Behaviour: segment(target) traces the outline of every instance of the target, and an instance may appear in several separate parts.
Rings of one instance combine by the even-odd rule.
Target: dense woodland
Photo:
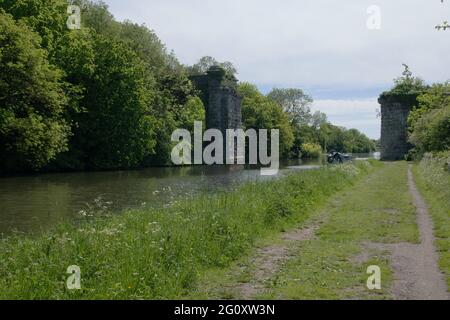
[[[171,134],[175,128],[192,128],[195,120],[204,120],[205,110],[188,76],[202,73],[213,65],[221,65],[233,79],[238,71],[228,62],[221,63],[210,57],[205,57],[193,66],[183,66],[148,27],[128,21],[116,22],[104,3],[81,0],[69,2],[81,6],[82,26],[81,30],[70,30],[66,27],[68,2],[64,0],[0,0],[0,172],[119,169],[170,164]],[[345,152],[369,152],[375,150],[375,143],[357,130],[350,130],[332,125],[322,113],[310,113],[312,99],[300,89],[275,89],[266,96],[250,83],[239,83],[237,89],[243,97],[243,121],[245,128],[280,129],[282,154],[286,157],[300,156],[313,157],[332,149]]]

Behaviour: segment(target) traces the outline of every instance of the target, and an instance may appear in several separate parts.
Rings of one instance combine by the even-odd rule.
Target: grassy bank
[[[270,278],[263,281],[263,289],[254,297],[265,299],[391,299],[392,269],[390,262],[390,254],[383,244],[405,242],[418,243],[419,236],[416,220],[416,214],[407,185],[407,162],[394,163],[380,164],[381,168],[366,176],[350,189],[333,196],[327,204],[314,213],[312,224],[316,224],[314,217],[318,217],[321,223],[313,238],[309,240],[295,242],[289,251],[287,260],[280,265],[280,269],[272,274]],[[250,276],[259,267],[253,264],[254,258],[245,259],[233,270],[205,280],[205,286],[194,296],[204,298],[241,298],[240,286],[242,282],[259,282]],[[382,290],[369,291],[366,286],[367,268],[370,264],[381,267]],[[217,290],[222,282],[226,284],[226,290]],[[283,241],[281,238],[272,242]]]
[[[377,165],[376,161],[352,164],[296,173],[276,181],[261,183],[249,183],[240,187],[235,191],[208,196],[201,196],[192,200],[174,204],[167,208],[137,211],[131,211],[119,216],[93,219],[77,224],[61,224],[55,230],[37,238],[11,237],[0,241],[0,298],[41,299],[107,299],[175,298],[184,296],[196,288],[199,277],[208,269],[226,267],[233,261],[249,252],[256,242],[291,225],[296,225],[308,218],[309,213],[336,192],[353,184]],[[81,269],[81,290],[66,290],[67,266],[76,265]]]
[[[436,238],[435,244],[439,252],[441,270],[446,274],[447,283],[450,288],[450,173],[448,167],[450,160],[450,152],[437,156],[426,155],[422,161],[414,167],[415,180],[421,192],[427,203],[434,222],[434,234]]]

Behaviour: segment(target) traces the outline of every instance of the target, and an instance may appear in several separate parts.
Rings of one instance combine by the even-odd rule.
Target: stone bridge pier
[[[392,161],[399,160],[403,160],[411,148],[411,146],[408,142],[408,125],[407,121],[411,110],[417,103],[417,95],[413,94],[408,95],[390,94],[382,94],[378,101],[381,106],[381,160]]]
[[[190,76],[196,88],[200,91],[200,97],[205,107],[206,121],[206,129],[217,129],[221,131],[225,140],[227,129],[242,129],[242,113],[241,111],[242,99],[238,94],[236,88],[237,84],[237,80],[226,77],[225,70],[219,67],[212,66],[205,75]],[[234,152],[236,156],[236,147]]]

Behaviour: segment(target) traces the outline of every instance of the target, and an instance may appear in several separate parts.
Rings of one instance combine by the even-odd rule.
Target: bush
[[[450,90],[450,86],[447,82],[446,84],[439,84],[435,85],[424,94],[418,97],[419,106],[412,111],[409,117],[410,134],[409,139],[416,149],[419,154],[426,152],[436,152],[450,150],[450,97],[448,93]]]
[[[308,159],[318,158],[320,157],[322,153],[322,149],[320,145],[319,144],[311,143],[305,143],[301,145],[301,150],[302,158],[310,158]]]

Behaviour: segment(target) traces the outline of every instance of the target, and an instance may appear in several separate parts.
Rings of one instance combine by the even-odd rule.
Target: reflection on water
[[[260,176],[260,171],[256,168],[249,168],[242,166],[194,166],[186,167],[151,168],[135,171],[91,172],[50,174],[21,177],[8,177],[0,178],[0,234],[7,234],[14,230],[25,232],[34,232],[47,229],[62,219],[76,217],[79,212],[94,204],[96,199],[100,198],[114,212],[119,212],[125,209],[143,207],[163,205],[168,203],[176,198],[190,196],[203,192],[210,193],[222,190],[228,190],[245,181],[256,181],[274,178]],[[295,160],[283,164],[278,176],[294,170],[318,168],[322,161],[307,161]]]

